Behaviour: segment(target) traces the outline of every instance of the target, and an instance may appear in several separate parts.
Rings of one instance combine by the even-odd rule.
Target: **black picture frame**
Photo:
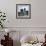
[[[16,4],[16,19],[31,19],[31,4]]]

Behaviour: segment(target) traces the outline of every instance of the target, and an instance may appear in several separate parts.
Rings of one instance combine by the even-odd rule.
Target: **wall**
[[[9,22],[7,22],[6,27],[46,27],[46,4],[45,6],[46,2],[45,4],[46,0],[0,0],[0,9],[3,11],[5,11]],[[31,19],[16,19],[16,4],[24,4],[22,3],[27,4],[25,3],[33,5],[31,7]]]

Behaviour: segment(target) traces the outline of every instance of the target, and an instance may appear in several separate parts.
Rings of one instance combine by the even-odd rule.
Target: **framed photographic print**
[[[16,4],[16,18],[19,19],[30,19],[31,17],[31,5],[29,4]]]

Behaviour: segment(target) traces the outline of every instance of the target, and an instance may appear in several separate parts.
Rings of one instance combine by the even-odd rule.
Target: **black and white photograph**
[[[31,17],[31,5],[29,4],[16,4],[16,18],[21,19],[30,19]]]

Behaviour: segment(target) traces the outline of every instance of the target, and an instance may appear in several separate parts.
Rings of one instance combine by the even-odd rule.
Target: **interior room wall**
[[[8,27],[46,27],[46,7],[45,3],[46,5],[46,0],[6,0],[8,1],[4,0],[0,0],[0,10],[4,11],[5,13],[6,11],[6,15],[9,22],[8,22],[5,24],[7,28]],[[16,4],[31,4],[31,19],[16,19]]]

